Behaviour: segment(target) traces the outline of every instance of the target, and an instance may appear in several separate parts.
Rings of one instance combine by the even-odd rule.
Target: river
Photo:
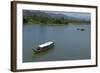
[[[23,27],[23,62],[35,62],[48,61],[52,61],[69,60],[75,60],[90,59],[91,57],[91,46],[90,48],[91,39],[90,41],[91,33],[90,24],[79,24],[71,23],[68,25],[57,25],[53,26],[47,25],[31,24],[24,24]],[[55,43],[55,47],[46,51],[41,53],[35,54],[34,53],[32,50],[32,48],[36,48],[38,45],[49,41],[53,41]],[[85,30],[83,31],[77,30],[77,28],[84,28]]]

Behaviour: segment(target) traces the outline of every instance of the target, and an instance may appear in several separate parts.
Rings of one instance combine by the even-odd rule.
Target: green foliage
[[[69,19],[64,19],[63,17],[61,18],[55,18],[44,16],[40,16],[34,15],[32,16],[23,16],[23,23],[30,23],[41,24],[45,24],[49,25],[49,24],[53,25],[57,24],[61,25],[59,24],[65,24],[65,25],[69,23],[74,23],[72,22],[77,23],[82,23],[80,22],[85,23],[91,23],[88,21],[75,20],[71,19],[73,20]]]

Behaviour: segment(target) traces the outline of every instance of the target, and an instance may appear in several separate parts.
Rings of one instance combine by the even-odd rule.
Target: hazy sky
[[[78,12],[67,12],[55,11],[46,11],[44,12],[48,13],[61,14],[68,16],[79,18],[86,19],[90,19],[91,18],[91,14],[90,13]]]

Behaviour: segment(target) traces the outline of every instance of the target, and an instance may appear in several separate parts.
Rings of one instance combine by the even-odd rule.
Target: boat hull
[[[54,43],[53,43],[49,45],[44,47],[38,47],[35,49],[32,50],[36,53],[38,53],[43,52],[48,50],[52,48],[54,48]]]

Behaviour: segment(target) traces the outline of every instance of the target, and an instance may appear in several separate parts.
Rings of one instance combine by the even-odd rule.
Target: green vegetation
[[[59,18],[55,18],[42,16],[38,16],[34,15],[35,16],[24,16],[23,19],[23,23],[29,23],[40,24],[53,25],[62,25],[60,24],[67,25],[69,23],[90,23],[90,21],[81,20],[73,19],[66,19],[63,17]]]

